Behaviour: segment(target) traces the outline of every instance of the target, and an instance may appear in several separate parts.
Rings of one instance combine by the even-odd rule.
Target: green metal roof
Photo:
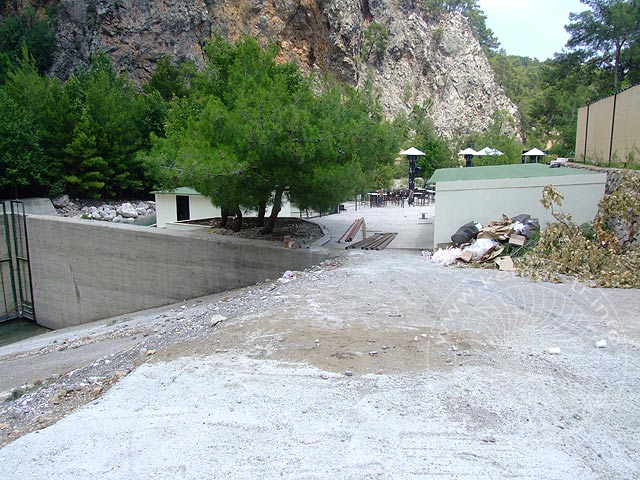
[[[185,187],[181,187],[173,190],[152,191],[151,194],[166,194],[187,195],[202,195],[194,189],[193,188]]]
[[[511,164],[507,165],[483,166],[478,167],[456,168],[449,168],[439,169],[435,171],[427,183],[431,184],[439,182],[474,180],[485,180],[517,178],[553,177],[558,176],[581,175],[589,175],[597,173],[591,171],[567,167],[551,168],[545,164]]]

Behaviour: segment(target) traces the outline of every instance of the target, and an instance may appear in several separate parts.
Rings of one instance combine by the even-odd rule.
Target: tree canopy
[[[637,50],[640,44],[640,3],[636,0],[580,0],[590,9],[577,13],[572,13],[569,18],[570,22],[565,28],[570,35],[567,45],[569,49],[578,54],[583,63],[593,64],[612,72],[613,80],[613,89],[617,90],[630,72],[633,65],[637,65],[633,50]]]
[[[192,186],[224,209],[236,213],[249,208],[264,212],[266,205],[272,205],[272,214],[264,230],[272,230],[284,195],[301,208],[308,208],[326,212],[338,203],[369,186],[380,170],[392,163],[397,153],[402,130],[398,125],[385,120],[368,91],[360,91],[329,81],[316,81],[303,77],[294,64],[276,62],[277,49],[272,46],[264,49],[252,38],[243,38],[234,45],[218,36],[205,48],[207,64],[194,80],[194,87],[188,96],[172,103],[168,116],[166,138],[156,137],[147,161],[159,172],[163,172],[165,185]]]

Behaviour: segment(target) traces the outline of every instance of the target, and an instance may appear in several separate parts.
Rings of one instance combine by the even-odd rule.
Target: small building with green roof
[[[576,225],[593,221],[597,213],[599,200],[604,196],[606,178],[606,174],[568,167],[551,168],[544,164],[512,164],[504,165],[463,168],[437,169],[427,183],[436,185],[436,209],[434,227],[434,244],[447,243],[459,227],[471,221],[476,221],[485,225],[494,220],[499,220],[504,213],[510,217],[524,213],[539,219],[541,226],[554,221],[553,217],[540,203],[544,186],[551,184],[564,196],[563,212],[572,214]]]

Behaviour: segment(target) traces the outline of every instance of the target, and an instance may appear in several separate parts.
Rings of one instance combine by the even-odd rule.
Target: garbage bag
[[[530,218],[530,219],[525,222],[524,221],[524,226],[522,235],[526,236],[528,238],[537,233],[540,231],[540,226],[539,222],[537,218]]]
[[[449,247],[445,249],[439,249],[434,252],[430,259],[434,263],[440,265],[449,265],[453,264],[463,251],[459,248]]]
[[[487,253],[496,249],[500,244],[494,240],[485,238],[476,240],[473,244],[469,246],[464,249],[465,253],[467,251],[471,252],[473,260],[478,261],[482,259]]]
[[[476,226],[476,222],[472,221],[460,227],[451,237],[452,242],[457,245],[462,245],[468,243],[478,235],[479,231],[478,227]]]
[[[511,221],[514,223],[518,222],[522,224],[526,223],[531,217],[529,214],[520,214],[511,218]]]

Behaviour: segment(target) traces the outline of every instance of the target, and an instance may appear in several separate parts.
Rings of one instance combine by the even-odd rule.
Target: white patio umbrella
[[[464,156],[466,164],[466,167],[471,167],[473,166],[472,159],[473,156],[479,155],[479,153],[469,147],[464,150],[460,151],[458,154]]]
[[[528,151],[523,154],[525,156],[544,156],[547,154],[537,148],[534,148]]]
[[[497,149],[492,148],[493,147],[488,147],[488,146],[477,152],[479,155],[494,156],[499,156],[504,155],[502,154],[504,153]]]
[[[545,153],[537,148],[533,148],[523,154],[523,160],[522,158],[523,163],[525,163],[525,159],[524,157],[532,157],[535,159],[535,163],[538,163],[539,159],[539,157],[547,155]]]
[[[410,156],[423,156],[427,155],[423,152],[415,148],[416,147],[412,147],[408,149],[400,152],[399,154],[401,155]]]
[[[471,148],[469,147],[459,152],[458,155],[471,155],[475,156],[480,154],[479,153]]]

